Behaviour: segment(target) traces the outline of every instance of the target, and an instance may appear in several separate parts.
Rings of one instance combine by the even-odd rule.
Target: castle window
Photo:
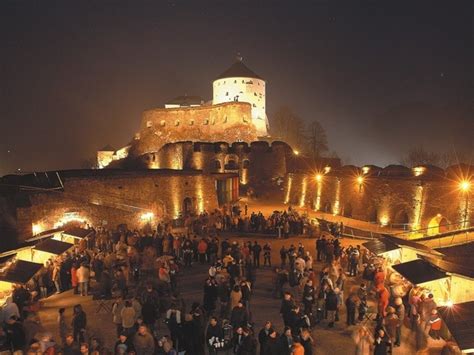
[[[165,125],[165,120],[161,120],[160,125],[160,126],[164,127]]]
[[[257,96],[257,94],[258,93],[254,92],[254,96]]]
[[[151,128],[152,126],[152,121],[147,121],[146,125],[148,127],[146,128]]]
[[[221,162],[219,160],[215,160],[214,165],[214,166],[216,170],[220,170],[221,168]]]
[[[229,94],[229,92],[225,92],[227,93],[224,95],[228,96]]]
[[[256,104],[254,103],[251,105],[254,107],[256,107]]]
[[[191,126],[194,125],[194,121],[192,118],[189,122],[190,127]]]
[[[244,80],[242,80],[242,83],[244,83]]]
[[[223,123],[227,123],[227,116],[224,116]]]
[[[244,114],[243,118],[243,122],[245,123],[249,122],[247,120],[247,118]]]
[[[242,167],[244,169],[248,169],[250,165],[250,163],[248,159],[244,159],[246,160],[243,160]]]
[[[176,120],[175,122],[175,126],[179,126],[180,123],[179,120]]]
[[[203,122],[204,125],[208,125],[209,124],[209,120],[207,119],[206,118]]]
[[[237,80],[234,80],[234,83],[237,83]]]
[[[213,118],[215,117],[211,118],[211,124],[214,125],[215,123],[215,118]]]

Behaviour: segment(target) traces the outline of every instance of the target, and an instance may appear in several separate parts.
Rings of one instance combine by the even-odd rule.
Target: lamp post
[[[459,183],[459,187],[461,191],[464,195],[465,197],[463,214],[462,215],[462,228],[467,228],[468,220],[469,199],[469,193],[471,189],[471,182],[468,180],[463,180]]]

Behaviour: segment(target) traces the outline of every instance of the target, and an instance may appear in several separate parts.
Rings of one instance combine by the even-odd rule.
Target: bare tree
[[[325,131],[321,124],[316,119],[310,123],[308,127],[306,136],[307,146],[307,150],[310,155],[315,159],[319,158],[325,153],[329,151],[328,145],[327,136]]]
[[[272,122],[270,126],[272,135],[286,142],[291,146],[296,149],[300,150],[304,147],[302,145],[304,138],[304,122],[301,117],[297,115],[287,106],[281,106],[277,111],[271,118]]]
[[[421,146],[417,146],[419,147],[414,147],[409,150],[405,156],[401,159],[400,163],[404,165],[409,167],[413,167],[421,165],[432,165],[439,166],[441,161],[440,155],[438,153],[432,152],[426,150]]]

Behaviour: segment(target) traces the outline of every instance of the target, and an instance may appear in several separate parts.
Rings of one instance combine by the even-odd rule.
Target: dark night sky
[[[20,168],[24,171],[79,167],[81,161],[94,155],[96,150],[107,144],[117,147],[125,145],[137,130],[143,109],[159,106],[168,99],[186,93],[211,99],[213,78],[233,63],[236,52],[241,52],[247,65],[267,80],[267,113],[270,117],[280,105],[287,105],[307,120],[318,119],[327,130],[331,149],[352,164],[374,163],[380,165],[396,162],[409,147],[422,144],[425,148],[449,151],[474,150],[473,35],[473,1],[289,1],[105,1],[43,1],[1,0],[0,8],[0,175]]]

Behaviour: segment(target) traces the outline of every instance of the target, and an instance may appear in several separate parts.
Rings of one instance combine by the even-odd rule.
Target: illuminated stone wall
[[[112,172],[103,175],[104,170],[100,170],[100,174],[94,175],[95,170],[84,176],[62,176],[64,185],[64,191],[34,193],[27,195],[28,203],[21,207],[17,207],[15,213],[16,226],[18,237],[23,238],[31,237],[33,224],[40,230],[47,230],[55,227],[60,222],[65,222],[77,220],[84,221],[96,226],[105,225],[113,228],[122,223],[126,223],[129,228],[140,228],[150,221],[153,226],[160,220],[167,220],[175,218],[183,211],[185,199],[190,199],[194,212],[211,211],[218,207],[216,184],[216,177],[198,172],[187,172],[163,170],[159,171]],[[146,217],[152,211],[153,218]]]
[[[167,144],[158,151],[142,155],[138,166],[150,169],[193,169],[202,170],[206,173],[219,172],[234,172],[239,174],[241,184],[250,186],[264,193],[273,180],[279,177],[283,178],[287,172],[287,161],[294,158],[291,148],[285,143],[276,141],[271,144],[264,141],[258,141],[248,144],[244,142],[237,142],[230,144],[223,142],[212,143],[206,142],[182,142]]]
[[[363,174],[361,169],[354,167],[348,169],[342,168],[325,174],[321,172],[301,173],[290,173],[285,180],[284,202],[295,206],[306,207],[311,210],[324,212],[395,227],[414,230],[430,228],[428,234],[466,227],[472,227],[474,218],[474,179],[468,192],[460,188],[463,174],[450,175],[449,170],[430,175],[428,171],[425,176],[415,176],[410,169],[403,167],[388,167],[371,174]]]
[[[256,128],[252,121],[251,104],[242,102],[232,102],[215,105],[185,108],[166,109],[160,108],[148,110],[143,113],[139,133],[139,139],[135,139],[129,154],[136,157],[149,152],[155,152],[168,143],[184,141],[225,142],[233,142],[238,141],[249,142],[257,140],[257,133]]]

